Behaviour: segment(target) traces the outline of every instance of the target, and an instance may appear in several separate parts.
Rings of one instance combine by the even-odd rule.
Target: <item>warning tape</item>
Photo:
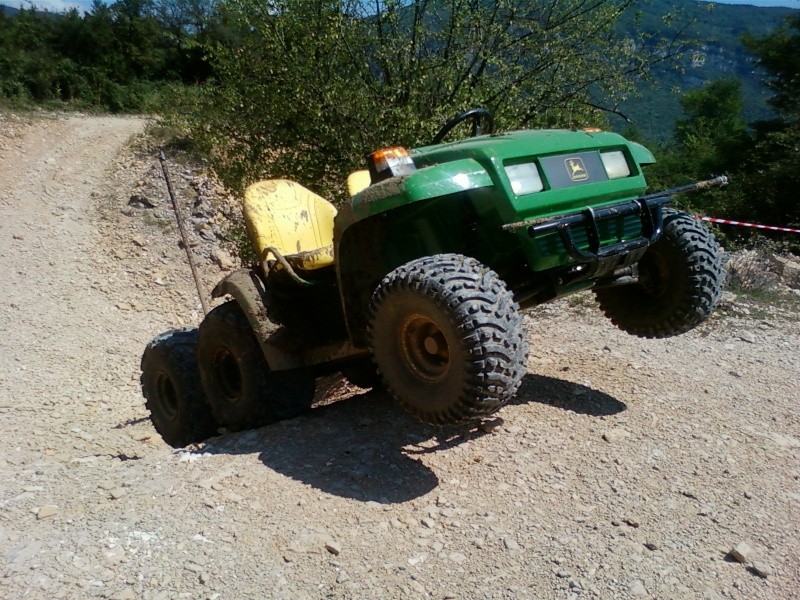
[[[704,221],[721,224],[731,225],[754,228],[773,231],[796,233],[800,234],[800,229],[782,227],[751,223],[737,221],[703,216],[698,216],[698,218]]]

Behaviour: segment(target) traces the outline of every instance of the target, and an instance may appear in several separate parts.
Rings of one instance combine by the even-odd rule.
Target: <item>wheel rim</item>
[[[436,383],[442,381],[448,374],[450,367],[450,354],[448,342],[443,332],[434,321],[423,315],[414,314],[405,319],[398,331],[398,340],[402,358],[407,367],[418,377],[430,383]]]
[[[178,395],[171,378],[165,371],[159,371],[156,375],[156,386],[159,401],[165,415],[170,420],[174,420],[178,413]]]
[[[242,378],[238,363],[234,355],[226,348],[222,348],[215,353],[212,368],[213,376],[226,400],[231,403],[235,403],[240,399],[242,390]]]
[[[643,290],[651,297],[656,298],[661,296],[665,290],[666,286],[665,282],[667,278],[669,267],[665,258],[659,254],[654,254],[639,262],[639,282]]]

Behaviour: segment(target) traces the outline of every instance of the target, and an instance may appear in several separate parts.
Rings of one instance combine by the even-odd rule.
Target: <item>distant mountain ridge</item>
[[[0,13],[4,14],[5,15],[12,16],[18,13],[19,9],[11,7],[6,5],[0,4]]]
[[[640,91],[643,97],[624,102],[619,108],[645,136],[654,139],[668,139],[672,134],[675,120],[681,117],[680,95],[716,79],[725,78],[736,78],[740,80],[744,106],[744,119],[749,122],[770,118],[771,113],[767,103],[770,93],[763,83],[763,74],[757,66],[755,58],[747,52],[741,43],[741,37],[747,32],[756,37],[768,35],[783,24],[790,15],[799,13],[799,9],[721,4],[688,0],[653,0],[634,14],[625,15],[619,24],[620,32],[634,39],[642,32],[657,33],[663,29],[661,16],[678,6],[683,13],[682,18],[695,22],[687,29],[687,35],[697,41],[698,45],[685,54],[679,69],[656,68],[653,85],[643,85]],[[613,124],[619,129],[629,125],[616,117]]]

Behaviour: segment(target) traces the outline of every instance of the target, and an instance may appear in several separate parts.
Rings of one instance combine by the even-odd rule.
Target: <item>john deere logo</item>
[[[565,159],[564,163],[569,177],[571,181],[576,182],[585,181],[589,177],[583,162],[580,158],[576,157]]]

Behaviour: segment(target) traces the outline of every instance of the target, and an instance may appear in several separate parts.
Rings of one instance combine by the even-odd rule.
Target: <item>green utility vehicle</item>
[[[515,394],[526,371],[528,345],[520,311],[572,293],[591,289],[609,320],[628,333],[649,338],[669,337],[688,331],[709,316],[721,294],[723,267],[717,243],[700,221],[668,207],[671,192],[725,184],[725,177],[649,196],[642,168],[656,160],[647,149],[618,135],[597,130],[528,130],[493,134],[491,113],[475,108],[448,122],[429,146],[414,149],[388,148],[371,153],[367,170],[353,173],[347,181],[351,200],[341,211],[297,183],[283,180],[261,181],[249,187],[243,201],[245,223],[260,262],[226,276],[213,291],[214,298],[231,298],[210,311],[197,329],[172,330],[151,341],[142,358],[142,387],[154,425],[168,443],[178,446],[210,436],[220,426],[235,431],[294,416],[311,406],[317,376],[339,371],[359,387],[383,385],[412,416],[431,424],[466,423],[495,412]],[[445,135],[461,122],[472,123],[472,138],[442,144]]]

